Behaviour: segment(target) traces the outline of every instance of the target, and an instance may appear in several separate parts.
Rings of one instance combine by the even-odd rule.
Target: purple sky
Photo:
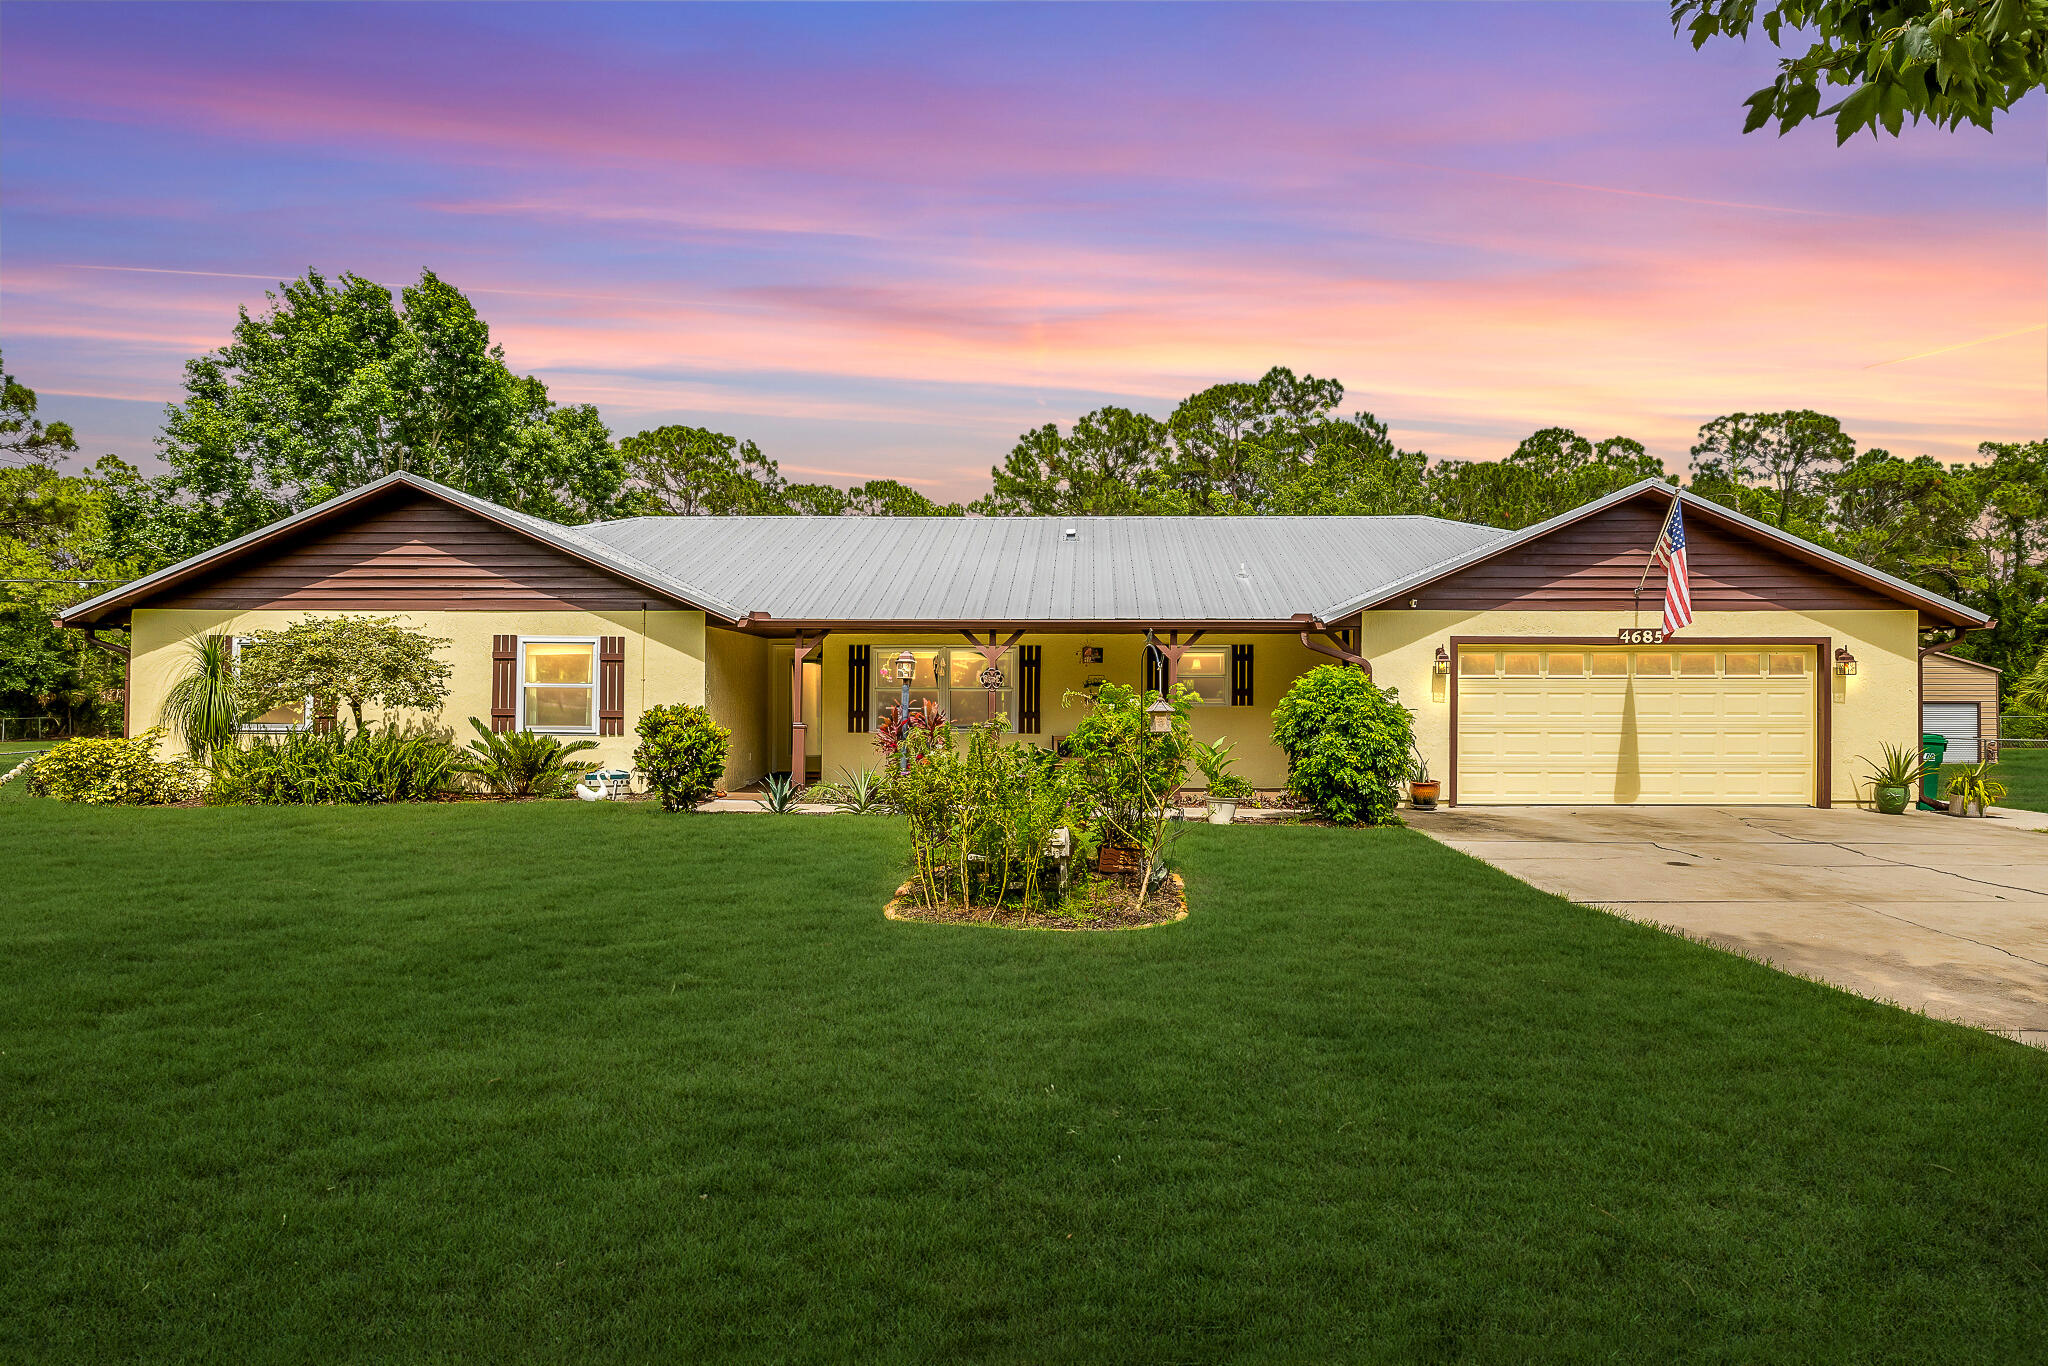
[[[237,306],[310,265],[405,284],[428,266],[471,294],[519,371],[542,375],[558,400],[596,402],[617,434],[682,421],[753,437],[796,478],[904,477],[943,497],[972,496],[1021,429],[1116,401],[1162,414],[1190,390],[1280,364],[1338,378],[1406,444],[1440,455],[1497,457],[1539,425],[1636,436],[1679,469],[1698,423],[1724,411],[1806,405],[1837,414],[1864,443],[1957,458],[1981,441],[2048,435],[2047,99],[2033,95],[1994,134],[1921,131],[1837,149],[1827,128],[1741,136],[1742,98],[1769,79],[1773,50],[1763,42],[1697,51],[1671,36],[1663,5],[1079,6],[8,6],[0,14],[0,340],[10,369],[78,428],[87,452],[144,457],[187,357],[224,343]]]

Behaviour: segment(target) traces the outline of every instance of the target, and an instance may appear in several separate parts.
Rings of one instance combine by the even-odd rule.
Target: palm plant
[[[1946,790],[1953,796],[1961,799],[1967,807],[1973,806],[1982,811],[1988,811],[1990,807],[2007,796],[2007,788],[1991,777],[1992,765],[1988,760],[1968,766],[1950,778]]]
[[[208,633],[189,640],[190,668],[169,690],[162,709],[162,723],[179,737],[194,757],[203,760],[210,754],[234,745],[237,727],[248,712],[235,679],[232,638],[224,633]]]
[[[490,792],[517,797],[559,797],[568,795],[582,775],[598,766],[593,763],[567,762],[569,756],[598,747],[593,740],[576,740],[565,744],[555,736],[526,731],[497,733],[477,717],[468,720],[480,738],[471,742],[458,771],[476,776]]]

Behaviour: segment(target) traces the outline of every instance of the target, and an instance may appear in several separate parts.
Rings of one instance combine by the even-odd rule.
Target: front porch
[[[806,782],[878,765],[873,728],[905,702],[937,708],[960,728],[997,720],[1020,739],[1056,748],[1079,719],[1093,690],[1109,682],[1150,689],[1186,684],[1198,695],[1192,720],[1196,740],[1233,742],[1237,771],[1259,789],[1284,787],[1287,763],[1270,738],[1272,707],[1299,676],[1319,663],[1359,662],[1351,633],[1307,633],[1294,623],[1253,630],[1234,622],[1227,631],[1185,625],[1076,632],[1000,624],[943,629],[898,630],[861,626],[801,633],[765,642],[764,697],[757,700],[763,773],[789,774],[800,752]],[[897,660],[910,656],[910,679],[897,678]]]

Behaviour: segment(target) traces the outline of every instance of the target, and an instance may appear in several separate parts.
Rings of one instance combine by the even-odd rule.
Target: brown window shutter
[[[1249,644],[1232,645],[1232,706],[1253,706],[1253,646]]]
[[[518,636],[512,635],[494,635],[493,640],[491,723],[494,732],[510,732],[516,728]]]
[[[600,735],[620,735],[624,734],[625,638],[620,636],[603,636],[599,643],[598,702]]]
[[[1041,646],[1027,645],[1019,648],[1019,733],[1038,734],[1041,728],[1040,700],[1041,696]]]
[[[869,646],[852,644],[849,648],[848,701],[848,733],[867,733],[870,728],[870,701],[872,680],[869,673]]]
[[[1163,653],[1148,643],[1144,650],[1145,670],[1145,691],[1150,692],[1163,692],[1163,681],[1165,674]]]

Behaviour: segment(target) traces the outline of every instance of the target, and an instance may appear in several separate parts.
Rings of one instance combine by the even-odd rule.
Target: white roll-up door
[[[1975,763],[1979,761],[1980,751],[1979,741],[1980,711],[1977,703],[1929,702],[1922,705],[1922,733],[1937,733],[1946,737],[1949,743],[1944,758],[1945,763]]]

